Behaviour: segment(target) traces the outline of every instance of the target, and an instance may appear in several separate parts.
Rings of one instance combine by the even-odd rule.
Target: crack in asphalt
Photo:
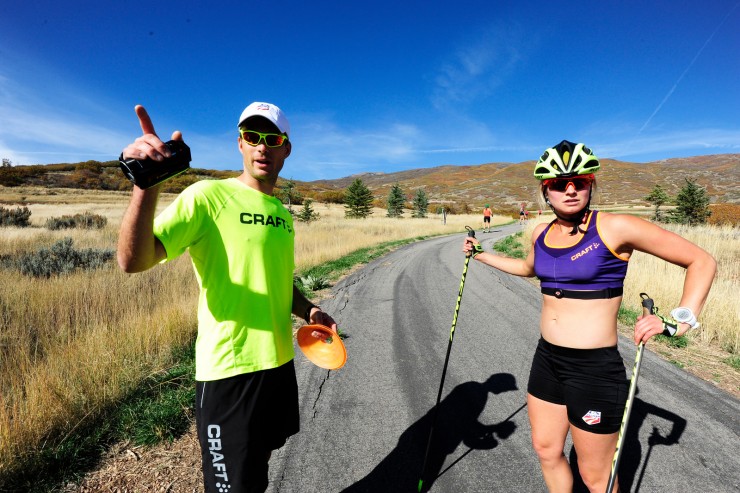
[[[326,375],[322,380],[319,385],[318,392],[314,401],[313,408],[314,412],[312,418],[313,419],[317,418],[318,411],[317,406],[318,408],[318,402],[321,396],[324,384],[327,382],[330,376],[330,371],[327,370]]]

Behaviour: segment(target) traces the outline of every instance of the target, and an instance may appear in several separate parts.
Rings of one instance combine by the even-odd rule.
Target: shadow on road
[[[457,386],[440,402],[433,437],[433,441],[427,462],[424,491],[428,490],[437,478],[453,467],[473,450],[487,450],[495,448],[501,439],[506,439],[514,433],[517,425],[511,420],[524,406],[500,423],[489,425],[480,422],[478,418],[486,406],[489,393],[496,394],[509,391],[518,390],[514,376],[505,372],[490,376],[485,382],[468,381]],[[349,493],[392,491],[417,491],[425,452],[434,414],[433,407],[425,415],[410,426],[399,438],[397,446],[366,476],[342,492]],[[448,455],[455,452],[461,443],[470,448],[442,472],[442,468]]]
[[[687,423],[685,419],[671,412],[637,398],[635,398],[628,424],[623,451],[620,460],[618,475],[620,492],[639,493],[641,484],[654,446],[659,445],[671,446],[678,443]],[[639,433],[646,419],[650,415],[656,416],[668,422],[670,429],[665,436],[661,435],[660,430],[654,426],[648,440],[648,448],[643,462],[642,457],[642,445],[639,439]],[[570,462],[574,478],[573,493],[588,493],[588,490],[581,480],[577,464],[577,455],[575,449],[571,447],[570,456]],[[638,469],[642,461],[642,468],[638,475]]]

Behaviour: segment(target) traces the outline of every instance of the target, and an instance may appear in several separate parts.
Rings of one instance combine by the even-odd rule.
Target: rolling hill
[[[527,202],[530,209],[534,206],[538,192],[538,182],[532,176],[534,160],[520,163],[492,163],[464,166],[452,165],[415,169],[391,173],[369,172],[331,180],[303,181],[290,177],[301,194],[318,200],[346,189],[353,180],[359,178],[373,193],[378,203],[384,203],[391,186],[396,183],[400,184],[410,201],[419,187],[425,190],[432,204],[445,202],[477,209],[487,202],[495,209],[518,208],[518,203]],[[713,204],[740,204],[740,154],[722,154],[668,159],[645,163],[636,163],[606,159],[601,159],[602,167],[597,174],[598,193],[594,202],[598,206],[626,205],[648,205],[644,199],[658,183],[673,198],[685,184],[685,180],[690,179],[706,189]],[[2,167],[0,171],[0,185],[10,186],[31,185],[46,187],[81,188],[100,188],[110,190],[130,190],[130,184],[123,176],[116,161],[104,162],[89,161],[85,163]],[[221,178],[238,175],[236,171],[219,171],[194,168],[166,184],[166,191],[177,192],[194,181],[206,178]],[[286,180],[282,177],[277,185],[283,184]],[[295,166],[300,170],[300,163],[290,163]]]
[[[415,190],[422,187],[433,201],[451,201],[468,204],[476,208],[489,202],[499,208],[516,205],[523,201],[533,203],[538,192],[538,182],[532,176],[534,160],[515,164],[505,163],[491,163],[472,166],[455,166],[451,165],[389,173],[366,173],[333,180],[322,180],[299,183],[301,191],[338,190],[346,188],[354,179],[360,178],[376,197],[385,197],[393,184],[398,183],[409,196],[413,196]],[[670,196],[675,196],[685,184],[685,179],[693,180],[706,189],[713,203],[740,203],[740,154],[723,154],[661,160],[648,163],[633,163],[608,159],[601,159],[602,168],[597,174],[597,182],[600,196],[598,202],[605,205],[645,204],[644,197],[659,183]]]

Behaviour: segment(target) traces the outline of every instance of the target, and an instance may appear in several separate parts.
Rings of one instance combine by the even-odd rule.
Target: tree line
[[[670,197],[661,185],[656,185],[644,199],[653,205],[654,209],[653,220],[660,222],[670,222],[692,225],[705,224],[712,213],[709,206],[710,199],[705,189],[689,179],[685,179],[686,183],[681,189],[675,198]],[[675,208],[664,213],[660,210],[663,205],[675,205]]]
[[[28,184],[90,189],[117,190],[128,190],[131,184],[118,170],[118,163],[114,161],[105,162],[89,161],[72,165],[66,164],[39,166],[14,166],[9,159],[3,157],[0,169],[0,185],[12,187]],[[670,197],[661,185],[656,185],[644,199],[654,206],[653,220],[663,222],[672,222],[693,225],[706,223],[711,214],[707,190],[686,177],[686,183],[675,197]],[[321,193],[321,200],[345,205],[345,218],[367,218],[373,213],[374,195],[358,177],[345,191],[335,190]],[[413,218],[422,218],[428,215],[429,198],[423,188],[417,189],[409,205],[407,205],[407,194],[397,182],[391,187],[386,202],[387,217],[403,218],[404,209],[409,209]],[[274,193],[293,213],[292,205],[302,205],[302,209],[294,215],[298,220],[308,222],[318,220],[320,216],[312,207],[313,200],[302,196],[293,180],[284,180]],[[239,174],[235,172],[193,169],[165,183],[163,192],[178,193],[192,183],[204,178],[217,179]],[[672,209],[665,212],[660,209],[667,205],[675,205]],[[70,174],[59,174],[54,171],[66,171]]]
[[[360,178],[356,178],[343,193],[337,194],[335,202],[344,204],[346,218],[366,218],[373,214],[373,206],[375,199],[371,191]],[[276,188],[275,196],[283,202],[299,221],[310,222],[316,220],[321,216],[313,210],[312,205],[313,201],[302,196],[298,190],[293,180],[287,180]],[[407,207],[407,196],[400,184],[396,183],[391,188],[386,201],[387,217],[398,218],[403,217],[404,211]],[[413,218],[424,218],[428,215],[429,199],[424,189],[420,188],[416,190],[409,209]],[[297,204],[303,204],[300,212],[294,212],[292,207]]]

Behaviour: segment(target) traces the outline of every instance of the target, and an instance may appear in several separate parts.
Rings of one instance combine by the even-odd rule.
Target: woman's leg
[[[571,426],[571,435],[578,458],[578,466],[580,474],[589,491],[601,493],[605,491],[608,482],[618,437],[618,433],[608,434],[596,434]],[[618,486],[615,481],[613,492],[618,492]]]
[[[538,456],[541,466],[545,482],[550,493],[572,493],[573,479],[571,470],[564,453],[565,440],[569,429],[569,423],[565,406],[545,401],[528,394],[527,399],[528,412],[532,431],[532,441],[534,449]]]

